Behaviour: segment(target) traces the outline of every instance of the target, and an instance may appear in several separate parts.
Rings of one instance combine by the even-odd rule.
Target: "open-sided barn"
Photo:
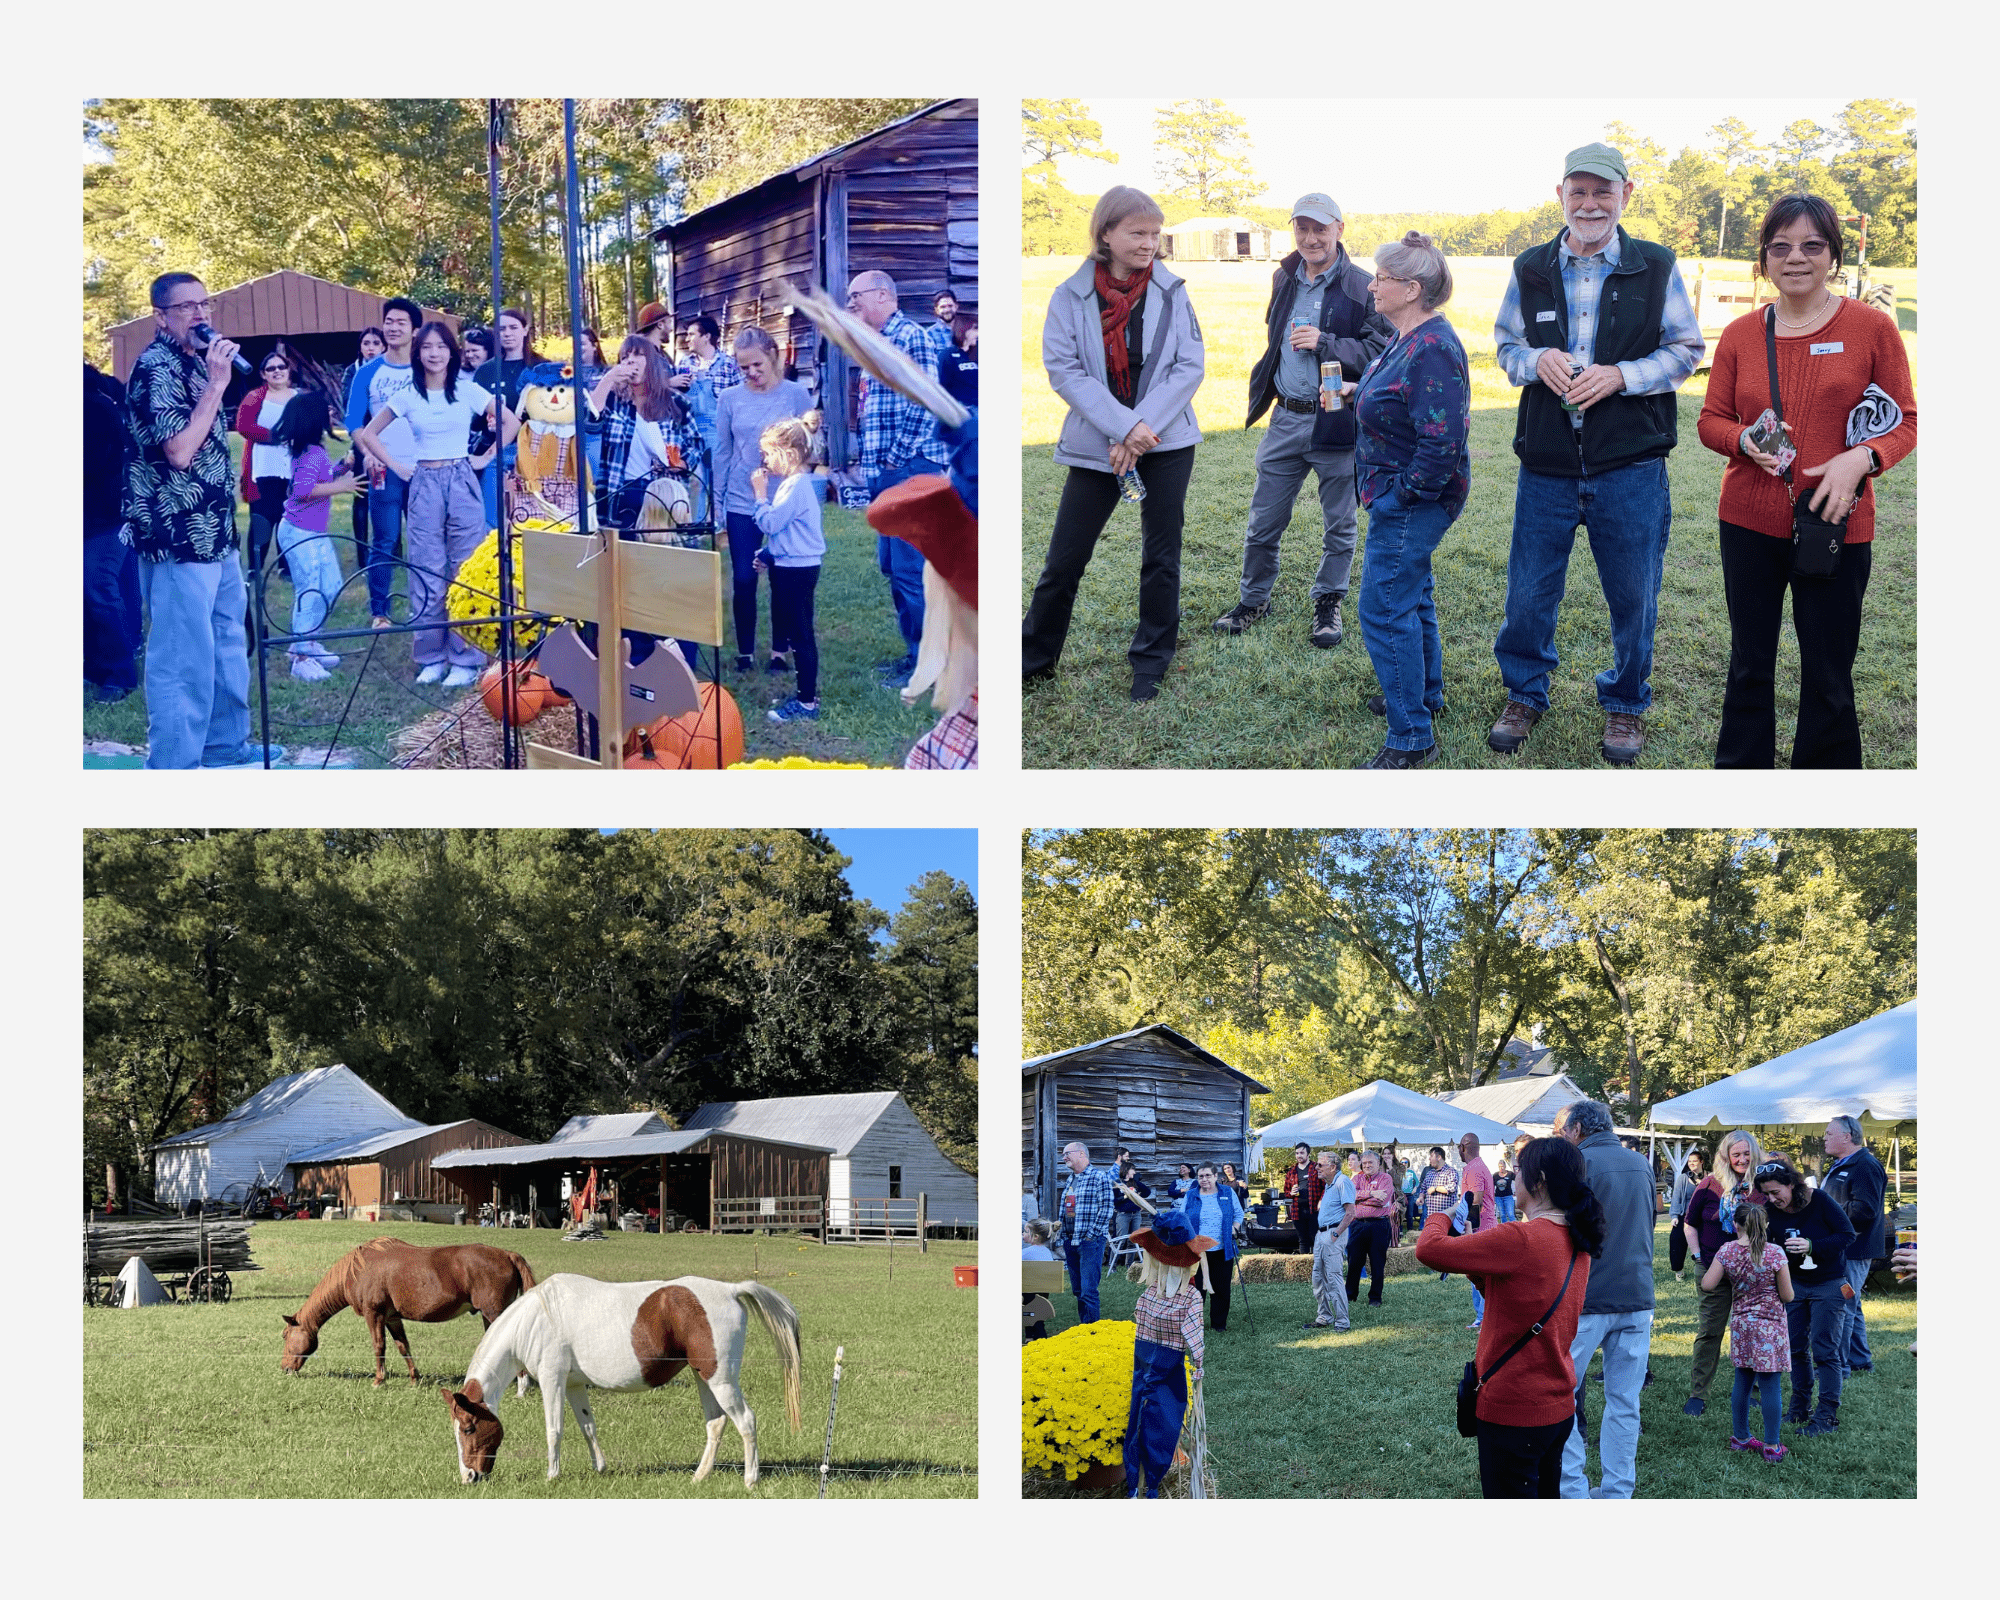
[[[902,311],[928,322],[933,295],[947,289],[968,309],[978,303],[978,101],[961,99],[938,102],[654,232],[677,323],[706,312],[723,326],[725,348],[736,331],[754,323],[771,333],[799,380],[815,392],[825,412],[831,458],[837,466],[851,460],[859,372],[839,351],[820,343],[810,322],[789,308],[784,282],[824,285],[838,299],[855,273],[881,269],[896,279]]]
[[[1164,259],[1181,263],[1193,261],[1264,261],[1273,259],[1273,229],[1242,216],[1201,216],[1183,220],[1162,231],[1161,255]]]
[[[1142,1173],[1166,1175],[1181,1161],[1211,1160],[1245,1163],[1249,1142],[1251,1095],[1268,1092],[1266,1087],[1165,1025],[1155,1024],[1027,1061],[1022,1068],[1023,1189],[1035,1193],[1039,1215],[1053,1215],[1065,1177],[1059,1156],[1064,1144],[1079,1140],[1088,1146],[1093,1164],[1108,1164],[1119,1147],[1128,1147]]]
[[[331,1193],[343,1209],[398,1201],[457,1202],[459,1192],[431,1170],[432,1158],[456,1150],[492,1148],[525,1144],[526,1139],[476,1119],[465,1119],[445,1124],[395,1130],[358,1139],[342,1139],[295,1154],[287,1166],[288,1188],[295,1193],[315,1196]]]
[[[956,1225],[977,1224],[977,1181],[944,1154],[898,1092],[880,1091],[849,1094],[815,1095],[707,1104],[688,1117],[688,1128],[713,1128],[739,1134],[792,1140],[830,1147],[829,1180],[830,1223],[845,1227],[855,1200],[926,1198],[926,1217],[933,1222]]]

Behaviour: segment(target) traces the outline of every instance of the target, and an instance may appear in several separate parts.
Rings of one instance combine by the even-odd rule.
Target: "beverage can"
[[[1327,361],[1320,364],[1321,410],[1335,412],[1343,409],[1341,365],[1338,361]]]
[[[1917,1244],[1917,1227],[1900,1227],[1896,1230],[1895,1241],[1896,1248],[1915,1248]]]
[[[1563,409],[1573,414],[1581,410],[1578,405],[1565,394],[1560,403]],[[1578,377],[1584,369],[1582,364],[1572,360],[1570,365],[1571,369],[1570,374],[1572,379]]]

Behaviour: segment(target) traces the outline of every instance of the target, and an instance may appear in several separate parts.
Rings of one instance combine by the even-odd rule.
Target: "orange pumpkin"
[[[547,704],[552,687],[546,677],[523,665],[517,665],[514,674],[514,707],[517,726],[534,721]],[[483,674],[480,683],[482,703],[496,722],[504,720],[505,700],[499,662],[494,662]]]
[[[680,770],[693,769],[714,770],[717,766],[717,686],[709,681],[699,684],[700,710],[674,718],[663,718],[628,735],[627,751],[638,750],[637,759],[627,759],[626,766],[644,769]],[[734,698],[724,689],[720,692],[721,766],[726,767],[742,759],[746,745],[742,717]]]

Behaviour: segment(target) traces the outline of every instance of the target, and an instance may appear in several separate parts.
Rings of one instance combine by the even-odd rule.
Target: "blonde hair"
[[[1725,1196],[1733,1191],[1738,1181],[1729,1156],[1734,1144],[1739,1141],[1747,1142],[1751,1152],[1749,1167],[1741,1180],[1748,1190],[1755,1192],[1755,1172],[1763,1157],[1763,1152],[1755,1135],[1748,1130],[1739,1128],[1724,1135],[1717,1145],[1715,1160],[1710,1174],[1717,1179]]]
[[[1108,261],[1110,257],[1105,235],[1114,227],[1131,217],[1137,216],[1155,222],[1164,222],[1164,214],[1156,202],[1142,190],[1126,185],[1114,185],[1099,198],[1092,212],[1089,227],[1092,243],[1091,260]]]
[[[803,472],[809,448],[809,435],[801,419],[792,417],[781,419],[767,426],[759,436],[760,450],[766,458],[782,463],[782,475],[788,477]]]

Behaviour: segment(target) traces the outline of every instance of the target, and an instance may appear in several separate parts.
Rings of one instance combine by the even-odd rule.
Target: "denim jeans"
[[[148,732],[147,768],[184,769],[233,765],[247,757],[249,666],[244,625],[246,590],[238,552],[231,550],[214,563],[141,561],[140,577],[149,619],[145,662]]]
[[[498,529],[500,523],[500,469],[497,460],[478,470],[483,508],[488,530]]]
[[[84,541],[84,679],[93,685],[130,690],[138,686],[135,651],[142,637],[137,556],[131,546],[122,543],[115,530],[88,535]]]
[[[1483,1317],[1485,1306],[1485,1300],[1477,1286],[1468,1278],[1468,1286],[1471,1292],[1474,1323],[1483,1322]]]
[[[387,473],[382,487],[371,487],[368,493],[368,528],[364,552],[371,616],[388,617],[394,573],[394,554],[402,534],[407,488],[403,479],[392,471]]]
[[[1079,1243],[1065,1244],[1064,1251],[1072,1291],[1077,1301],[1079,1323],[1094,1323],[1099,1317],[1099,1285],[1103,1268],[1106,1240],[1099,1237]]]
[[[1847,1304],[1842,1294],[1845,1277],[1816,1285],[1795,1284],[1794,1298],[1786,1307],[1792,1359],[1792,1389],[1794,1406],[1803,1409],[1812,1397],[1816,1382],[1821,1406],[1837,1407],[1841,1398],[1843,1370],[1841,1347],[1847,1333]]]
[[[1496,1216],[1500,1222],[1511,1222],[1516,1220],[1516,1207],[1515,1196],[1511,1195],[1496,1196],[1495,1202]]]
[[[333,542],[327,535],[300,529],[288,519],[281,519],[276,530],[276,544],[286,559],[295,591],[289,628],[292,635],[308,635],[320,628],[340,591],[343,579]]]
[[[1454,519],[1438,501],[1412,500],[1407,506],[1393,490],[1371,504],[1358,612],[1363,638],[1385,700],[1388,721],[1387,748],[1405,751],[1422,751],[1435,742],[1430,718],[1443,704],[1441,648],[1433,595],[1432,554]]]
[[[1578,1426],[1563,1447],[1561,1497],[1574,1499],[1589,1498],[1591,1493],[1585,1473],[1585,1440],[1581,1420],[1584,1383],[1592,1353],[1601,1347],[1604,1360],[1604,1404],[1599,1441],[1602,1498],[1632,1498],[1636,1479],[1636,1453],[1640,1429],[1640,1398],[1646,1370],[1654,1311],[1588,1314],[1580,1316],[1570,1353],[1577,1377]]]
[[[1520,468],[1509,564],[1504,624],[1493,647],[1508,698],[1545,712],[1548,708],[1548,678],[1558,661],[1554,637],[1577,527],[1585,527],[1611,620],[1612,664],[1596,676],[1598,702],[1605,711],[1641,715],[1651,706],[1650,676],[1659,596],[1670,529],[1671,508],[1665,459],[1650,459],[1593,475],[1554,477]]]
[[[1840,1345],[1842,1376],[1856,1368],[1872,1368],[1872,1354],[1868,1343],[1862,1297],[1866,1279],[1872,1266],[1872,1261],[1851,1259],[1846,1262],[1847,1283],[1853,1288],[1853,1298],[1846,1302],[1848,1314],[1845,1335]]]

